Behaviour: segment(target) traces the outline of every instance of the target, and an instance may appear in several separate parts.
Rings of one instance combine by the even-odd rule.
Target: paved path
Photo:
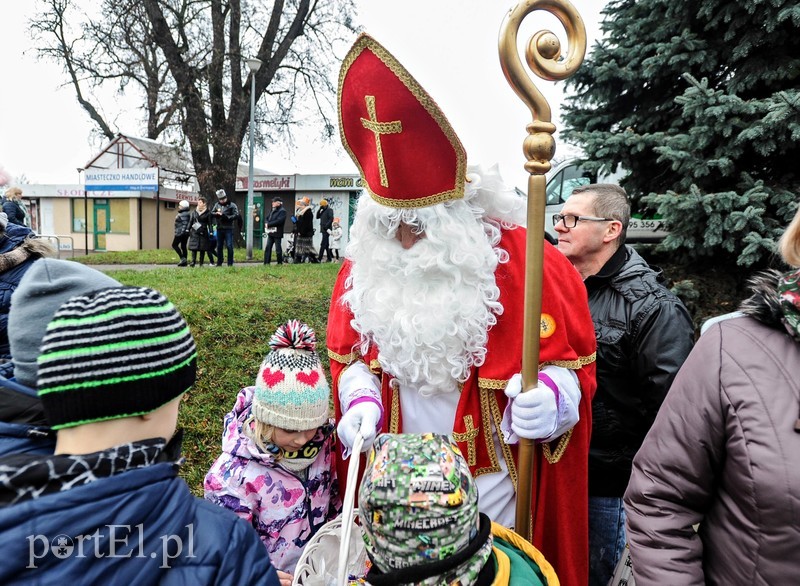
[[[177,267],[176,265],[156,264],[92,264],[87,266],[103,272],[122,270],[149,270],[161,268],[173,268],[177,270],[217,270],[217,267],[210,269],[207,265],[202,267]],[[263,263],[261,261],[257,262],[236,262],[233,267],[263,267]],[[223,265],[220,269],[225,269],[227,265]]]

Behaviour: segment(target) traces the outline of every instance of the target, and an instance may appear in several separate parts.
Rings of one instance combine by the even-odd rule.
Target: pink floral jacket
[[[205,498],[233,511],[255,528],[267,549],[273,565],[280,570],[293,573],[304,547],[320,527],[340,514],[341,504],[334,462],[333,423],[321,427],[313,441],[324,441],[319,453],[311,465],[300,473],[290,472],[276,463],[274,454],[260,450],[252,440],[242,432],[242,426],[250,415],[254,386],[240,390],[233,410],[225,416],[221,454],[214,463],[205,478],[204,485]]]

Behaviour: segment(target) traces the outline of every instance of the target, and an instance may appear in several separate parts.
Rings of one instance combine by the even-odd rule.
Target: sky
[[[507,183],[524,187],[526,180],[522,144],[532,115],[508,84],[500,69],[497,42],[501,24],[513,1],[482,0],[358,0],[357,22],[394,55],[438,103],[466,148],[469,164],[498,164]],[[4,2],[1,11],[4,32],[0,37],[0,171],[14,179],[24,175],[30,183],[78,184],[78,170],[99,151],[104,141],[91,133],[92,126],[58,65],[38,60],[26,22],[34,15],[35,2],[27,0],[20,2]],[[338,142],[325,143],[313,132],[299,133],[299,143],[293,152],[283,149],[255,153],[255,166],[280,174],[328,174],[353,173],[357,170]],[[549,29],[562,39],[562,47],[567,47],[563,28],[553,16],[537,10],[526,18],[518,36],[522,43],[540,29]],[[604,0],[572,0],[586,26],[589,50],[597,39]],[[563,82],[548,82],[533,77],[534,83],[551,105],[552,120],[559,129]],[[576,152],[560,140],[556,132],[556,160]],[[119,131],[136,137],[138,128],[120,126]]]

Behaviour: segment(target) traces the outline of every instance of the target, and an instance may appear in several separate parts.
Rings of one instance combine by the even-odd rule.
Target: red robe
[[[579,408],[580,420],[569,435],[565,434],[566,447],[560,460],[552,465],[544,456],[542,446],[537,446],[534,453],[531,512],[532,542],[555,568],[562,585],[583,586],[588,582],[588,454],[591,431],[591,403],[595,390],[595,336],[584,285],[577,271],[555,247],[545,243],[543,275],[542,328],[540,347],[540,368],[550,364],[574,370],[578,377],[582,395]],[[493,444],[492,424],[500,438],[504,458],[513,482],[517,488],[516,446],[508,446],[501,440],[500,423],[507,401],[503,391],[509,378],[521,370],[526,229],[505,230],[499,246],[509,253],[509,262],[498,265],[495,275],[504,311],[488,333],[487,352],[484,364],[475,368],[462,389],[453,426],[453,436],[468,461],[473,476],[501,471]],[[356,360],[363,360],[382,381],[382,397],[385,410],[383,432],[401,433],[403,429],[399,398],[389,385],[390,373],[384,373],[377,359],[377,349],[373,347],[362,357],[358,351],[359,336],[350,325],[353,313],[340,301],[351,266],[346,261],[340,271],[333,293],[328,322],[327,339],[337,420],[342,416],[338,398],[338,379],[347,365]],[[346,463],[340,460],[339,478],[346,478]],[[549,446],[555,454],[560,440],[555,440]]]

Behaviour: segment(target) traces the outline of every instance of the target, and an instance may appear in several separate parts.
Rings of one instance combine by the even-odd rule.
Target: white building
[[[179,200],[197,201],[199,191],[192,167],[181,149],[146,139],[118,135],[81,169],[84,184],[20,185],[32,216],[32,227],[37,233],[55,240],[63,254],[82,254],[86,251],[119,251],[170,248],[174,233],[174,221]],[[316,207],[321,199],[327,199],[345,233],[340,248],[344,249],[356,202],[361,193],[361,181],[358,175],[274,175],[257,168],[254,175],[254,209],[250,217],[246,213],[248,165],[240,165],[234,198],[245,220],[243,231],[247,231],[247,222],[253,221],[254,247],[263,249],[265,210],[268,215],[272,197],[280,196],[287,211],[286,239],[291,235],[291,217],[297,199],[308,196]],[[318,230],[314,241],[318,247],[321,236]]]

